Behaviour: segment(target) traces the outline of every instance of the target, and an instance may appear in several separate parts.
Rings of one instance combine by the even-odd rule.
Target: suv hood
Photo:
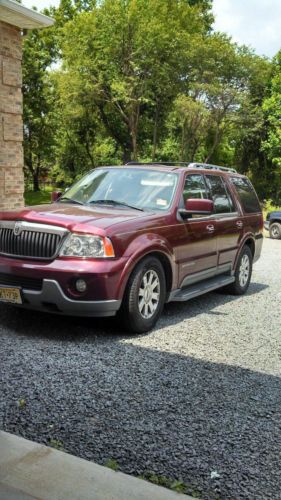
[[[0,213],[0,220],[19,220],[36,223],[55,225],[68,229],[70,231],[91,232],[97,228],[104,230],[114,225],[131,220],[147,217],[151,215],[147,213],[128,208],[95,206],[95,208],[81,205],[53,203],[55,204],[49,204],[30,207],[27,207],[19,211],[5,212]]]

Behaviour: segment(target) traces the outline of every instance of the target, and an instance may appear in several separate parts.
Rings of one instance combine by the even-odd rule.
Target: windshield
[[[93,171],[84,177],[70,188],[61,199],[61,202],[67,202],[89,204],[118,205],[133,208],[140,210],[167,210],[171,205],[175,190],[178,176],[174,173],[148,170],[149,169],[124,168],[100,168]]]

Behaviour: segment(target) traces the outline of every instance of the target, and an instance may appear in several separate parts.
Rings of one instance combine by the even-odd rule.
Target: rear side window
[[[206,179],[208,187],[212,196],[214,204],[215,213],[229,213],[235,211],[234,205],[230,194],[223,180],[220,176],[216,175],[206,175]]]
[[[243,209],[245,213],[252,213],[261,212],[261,209],[259,201],[253,187],[248,179],[239,177],[232,177],[231,180],[232,184],[234,185],[242,205]]]

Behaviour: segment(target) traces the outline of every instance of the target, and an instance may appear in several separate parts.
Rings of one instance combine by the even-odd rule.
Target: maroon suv
[[[55,203],[0,213],[0,301],[42,311],[79,316],[114,316],[117,312],[129,331],[146,332],[154,326],[161,313],[165,302],[187,300],[220,287],[231,293],[242,294],[246,292],[251,278],[252,264],[261,256],[263,219],[259,201],[249,180],[232,169],[202,164],[130,164],[122,167],[101,167],[90,172],[62,195]]]

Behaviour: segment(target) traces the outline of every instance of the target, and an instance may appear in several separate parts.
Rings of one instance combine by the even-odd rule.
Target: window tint
[[[261,209],[259,201],[253,187],[248,179],[239,177],[232,177],[231,180],[233,185],[234,185],[240,199],[243,208],[246,213],[252,213],[261,212]]]
[[[192,199],[208,199],[208,196],[204,179],[202,175],[192,174],[187,176],[185,182],[183,195],[184,197],[184,201],[191,198]]]
[[[220,176],[216,175],[206,175],[207,184],[210,190],[214,204],[215,213],[229,213],[235,211],[235,208],[230,194],[223,180]]]

